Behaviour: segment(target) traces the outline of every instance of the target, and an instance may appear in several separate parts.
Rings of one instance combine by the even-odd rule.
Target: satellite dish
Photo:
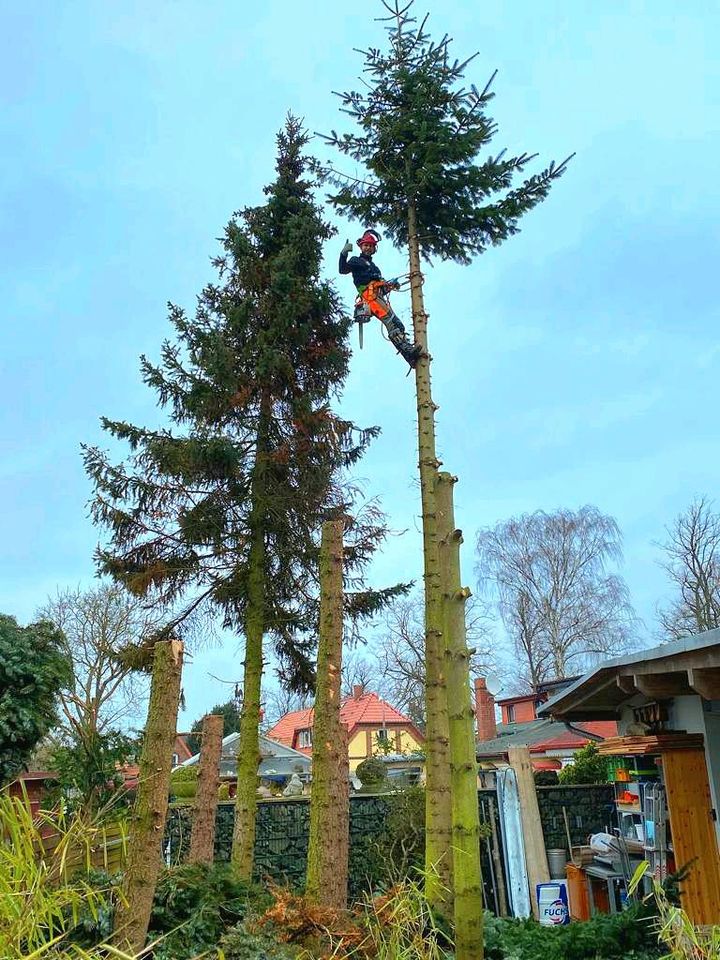
[[[495,698],[503,689],[504,684],[499,675],[490,671],[485,678],[487,691]]]

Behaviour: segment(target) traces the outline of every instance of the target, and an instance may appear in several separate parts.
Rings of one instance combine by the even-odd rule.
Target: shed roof
[[[684,695],[698,695],[706,699],[720,699],[720,629],[712,630],[605,661],[542,706],[538,712],[541,717],[553,717],[568,720],[617,719],[623,705],[639,695],[650,700],[667,699]]]

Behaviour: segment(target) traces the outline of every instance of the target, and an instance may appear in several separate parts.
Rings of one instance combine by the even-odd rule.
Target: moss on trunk
[[[118,903],[114,921],[113,940],[117,946],[133,954],[142,950],[145,944],[155,890],[162,863],[162,846],[168,803],[171,770],[181,686],[183,647],[179,641],[163,641],[155,644],[148,713],[139,767],[139,780],[128,840],[128,857],[123,888],[123,899]]]
[[[313,728],[313,770],[310,817],[306,891],[309,898],[320,904],[341,910],[347,907],[349,836],[349,791],[347,731],[340,718],[343,621],[343,520],[332,520],[323,524],[320,563],[320,616],[317,673]]]
[[[483,898],[480,853],[479,821],[473,711],[470,688],[469,653],[466,640],[465,603],[471,592],[461,586],[460,554],[462,532],[455,528],[453,489],[456,478],[442,471],[438,477],[436,495],[439,523],[445,628],[450,742],[455,949],[457,960],[481,960],[483,953]]]
[[[237,760],[237,788],[231,861],[239,878],[250,881],[252,874],[256,827],[257,801],[257,773],[260,760],[259,739],[261,688],[263,665],[263,641],[265,629],[266,555],[265,531],[267,511],[266,498],[267,437],[270,414],[270,401],[267,393],[262,399],[262,412],[259,420],[256,445],[256,457],[251,484],[250,546],[248,560],[246,609],[245,616],[245,655],[243,679],[243,698],[241,711]]]
[[[408,213],[410,281],[414,338],[424,353],[416,367],[418,442],[422,511],[425,597],[426,739],[426,894],[431,903],[447,915],[450,909],[452,882],[450,769],[449,764],[449,729],[444,650],[442,590],[437,522],[436,490],[439,462],[436,455],[434,415],[436,408],[432,398],[427,332],[427,316],[424,305],[415,209],[411,204]]]
[[[200,757],[189,854],[187,860],[191,863],[203,863],[212,864],[214,857],[214,847],[218,799],[219,769],[222,745],[223,723],[223,715],[206,715],[202,727]]]

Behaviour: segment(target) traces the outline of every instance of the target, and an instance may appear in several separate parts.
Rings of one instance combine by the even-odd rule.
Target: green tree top
[[[34,748],[58,719],[56,711],[59,692],[63,684],[68,682],[71,672],[71,662],[65,654],[65,638],[61,631],[45,620],[22,628],[12,616],[0,615],[0,787],[11,780],[26,764]]]
[[[348,368],[350,319],[343,314],[332,285],[320,279],[322,244],[335,232],[320,214],[304,150],[308,137],[292,116],[278,136],[277,174],[263,204],[234,214],[222,237],[222,253],[213,261],[220,277],[200,294],[193,318],[171,303],[170,316],[177,338],[164,343],[159,366],[142,358],[142,375],[170,416],[171,427],[155,430],[109,419],[101,420],[106,432],[129,445],[130,457],[118,466],[100,449],[84,447],[85,465],[96,487],[91,507],[95,521],[109,528],[111,544],[98,552],[99,567],[133,592],[176,607],[166,633],[204,606],[220,612],[225,628],[245,630],[251,583],[255,583],[253,617],[262,619],[262,633],[272,637],[285,665],[285,677],[294,686],[311,686],[310,656],[317,620],[316,582],[317,532],[327,512],[350,510],[354,492],[337,481],[343,470],[357,460],[378,429],[361,430],[334,414],[329,404],[343,384]],[[372,515],[369,523],[359,523],[349,566],[357,572],[379,527]]]
[[[421,251],[427,259],[433,255],[463,263],[518,231],[518,219],[547,196],[553,180],[563,174],[567,161],[549,167],[513,186],[515,178],[535,156],[529,154],[505,158],[504,151],[481,160],[479,155],[492,141],[498,127],[486,111],[494,95],[490,89],[495,73],[483,88],[462,85],[466,69],[475,56],[463,61],[451,58],[449,37],[434,43],[426,31],[427,16],[419,25],[410,13],[413,3],[382,3],[389,13],[389,48],[364,50],[364,91],[340,93],[342,108],[359,126],[357,134],[332,132],[327,142],[365,167],[361,179],[354,179],[332,169],[328,179],[339,189],[330,197],[335,208],[366,224],[379,224],[399,247],[408,242],[408,205],[415,207]]]

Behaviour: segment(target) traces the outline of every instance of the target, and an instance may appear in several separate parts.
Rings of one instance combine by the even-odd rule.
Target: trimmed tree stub
[[[162,863],[162,847],[168,804],[170,778],[180,696],[183,654],[183,643],[175,640],[155,643],[148,714],[139,766],[139,780],[128,840],[128,856],[123,892],[115,913],[113,941],[120,948],[135,955],[144,948],[157,881]]]
[[[313,759],[306,892],[309,898],[322,905],[342,910],[347,906],[349,841],[349,787],[347,730],[340,719],[343,622],[343,520],[334,520],[323,523],[320,563],[320,621],[316,689],[313,728]]]
[[[449,718],[452,807],[452,833],[455,946],[457,960],[480,960],[483,955],[483,905],[477,789],[477,764],[475,755],[474,718],[470,692],[469,655],[466,640],[465,605],[471,591],[462,587],[459,554],[463,534],[455,528],[453,490],[456,478],[445,471],[438,475],[436,495],[440,544],[446,646],[445,651]]]
[[[452,834],[451,815],[448,706],[444,654],[444,629],[436,495],[439,462],[436,455],[434,414],[436,408],[432,398],[427,333],[427,315],[425,311],[420,268],[420,254],[415,208],[409,205],[408,216],[410,282],[414,338],[424,352],[416,367],[416,381],[419,467],[421,490],[423,538],[425,600],[426,731],[426,894],[430,902],[444,914],[449,915],[452,909]]]
[[[214,857],[214,848],[219,780],[219,767],[221,755],[224,718],[218,714],[205,716],[202,727],[201,744],[196,796],[195,797],[193,821],[188,862],[212,864]]]

